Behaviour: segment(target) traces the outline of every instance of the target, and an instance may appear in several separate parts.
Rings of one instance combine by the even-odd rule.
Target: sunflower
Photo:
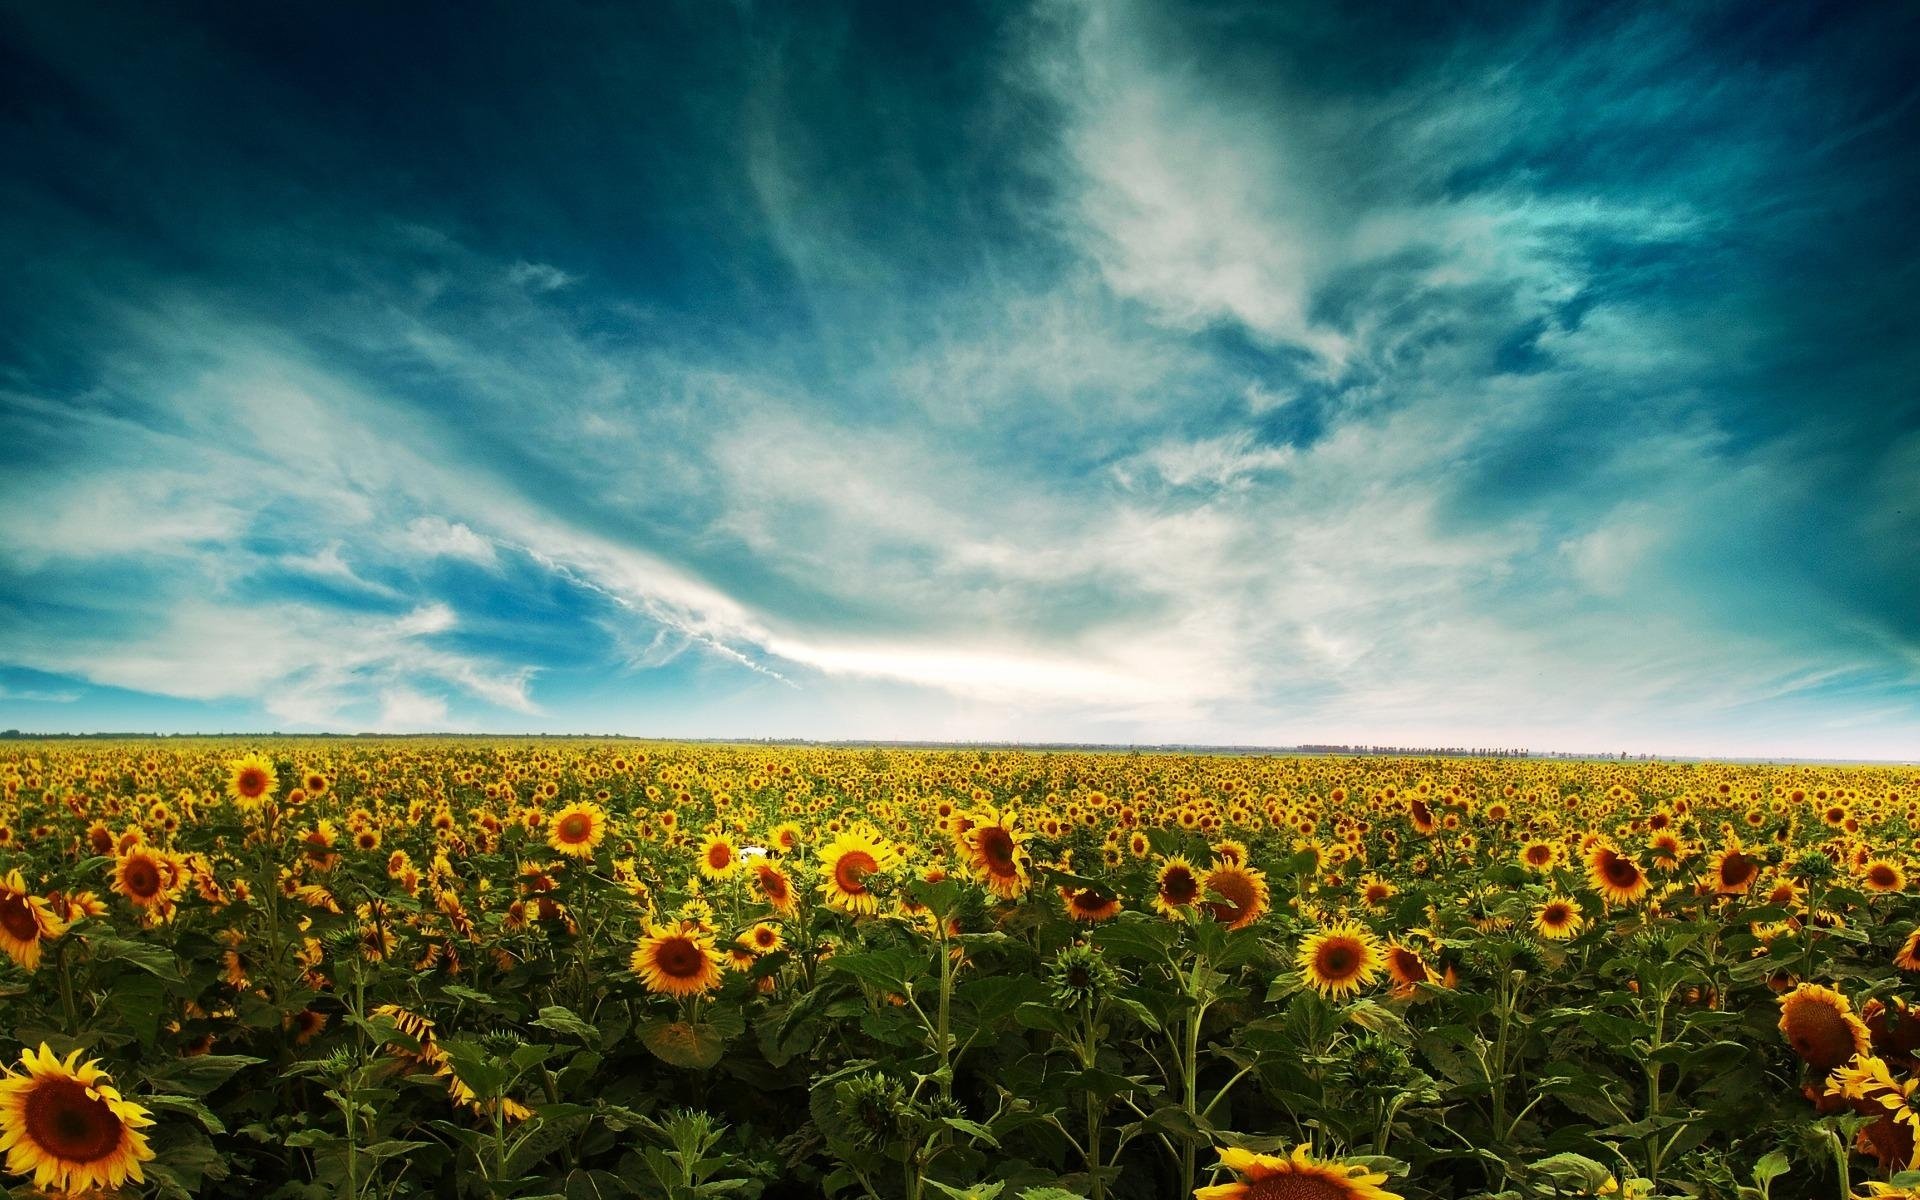
[[[1364,1166],[1312,1158],[1307,1145],[1301,1143],[1288,1157],[1260,1154],[1237,1148],[1220,1150],[1220,1167],[1241,1175],[1240,1181],[1195,1189],[1194,1200],[1401,1200],[1398,1196],[1379,1187],[1388,1177]]]
[[[1551,871],[1560,858],[1560,848],[1551,842],[1536,840],[1526,844],[1519,853],[1520,864],[1530,871],[1543,874]]]
[[[650,992],[679,997],[697,996],[716,989],[722,980],[721,959],[710,936],[698,930],[679,926],[651,925],[631,956],[630,966]]]
[[[1376,874],[1367,874],[1360,879],[1360,900],[1370,911],[1377,912],[1382,911],[1387,900],[1397,893],[1397,889],[1392,882]]]
[[[23,969],[30,972],[37,968],[41,955],[41,943],[61,935],[67,926],[55,913],[46,900],[30,893],[21,871],[16,868],[0,879],[0,948]]]
[[[741,864],[739,852],[732,840],[722,833],[704,838],[699,852],[698,867],[701,875],[710,880],[723,880],[737,873]]]
[[[1533,927],[1541,936],[1555,940],[1567,940],[1579,934],[1585,923],[1584,918],[1578,905],[1573,899],[1561,896],[1555,896],[1542,903],[1535,911]]]
[[[797,904],[797,896],[785,871],[775,864],[762,860],[754,864],[753,869],[756,883],[767,902],[778,914],[789,915],[795,911]]]
[[[1017,818],[1012,809],[1001,812],[988,808],[971,825],[964,836],[970,866],[987,888],[1002,899],[1016,899],[1028,889],[1029,879],[1026,856],[1015,834]]]
[[[759,954],[766,954],[780,950],[785,944],[780,926],[774,923],[762,921],[757,923],[739,938],[739,943]]]
[[[258,804],[268,799],[277,786],[277,774],[271,761],[260,754],[254,753],[232,761],[229,765],[228,794],[237,801],[246,805]]]
[[[1205,891],[1220,898],[1216,901],[1205,901],[1206,908],[1216,920],[1234,930],[1245,928],[1266,913],[1269,907],[1269,892],[1264,873],[1253,868],[1218,862],[1207,873],[1203,881]]]
[[[862,827],[845,830],[822,850],[820,870],[824,878],[821,888],[828,906],[855,915],[872,915],[879,910],[879,898],[868,889],[867,881],[870,876],[888,869],[896,862],[892,848],[869,829]]]
[[[1853,1058],[1870,1052],[1870,1034],[1843,994],[1816,984],[1802,983],[1782,998],[1779,1028],[1792,1049],[1817,1073],[1823,1075]]]
[[[606,836],[608,823],[606,813],[595,804],[581,802],[569,805],[555,814],[550,824],[548,844],[553,851],[582,859],[590,858]]]
[[[116,859],[113,889],[141,908],[164,908],[171,902],[172,881],[176,874],[171,865],[158,853],[137,845]]]
[[[769,850],[776,855],[783,855],[798,849],[803,841],[803,833],[799,824],[789,821],[775,826],[768,836],[767,843]]]
[[[1906,878],[1903,870],[1897,863],[1885,858],[1876,858],[1866,863],[1859,871],[1859,876],[1864,886],[1870,891],[1880,893],[1891,893],[1903,891],[1906,885]]]
[[[1303,940],[1296,960],[1302,972],[1302,981],[1329,999],[1340,999],[1371,984],[1381,971],[1383,957],[1380,944],[1372,933],[1358,923],[1347,921],[1324,928]]]
[[[5,1150],[7,1170],[21,1174],[32,1173],[35,1187],[73,1194],[94,1189],[116,1189],[128,1182],[145,1182],[139,1163],[155,1157],[142,1130],[153,1123],[145,1108],[123,1099],[94,1059],[80,1065],[78,1049],[61,1061],[44,1042],[37,1054],[29,1048],[20,1055],[25,1074],[8,1070],[0,1079],[0,1150]]]
[[[1175,856],[1164,860],[1157,873],[1155,892],[1152,903],[1155,910],[1169,917],[1175,917],[1199,900],[1202,891],[1201,882],[1192,865],[1185,857]]]
[[[1066,914],[1073,920],[1096,924],[1110,920],[1118,916],[1122,908],[1121,899],[1097,887],[1076,888],[1064,886],[1061,890]]]
[[[1432,970],[1420,952],[1414,948],[1397,941],[1388,942],[1383,952],[1383,961],[1395,993],[1403,996],[1412,994],[1417,984],[1436,982]]]
[[[1649,887],[1648,880],[1639,865],[1608,845],[1602,844],[1595,847],[1588,859],[1590,882],[1608,903],[1626,905],[1634,903],[1645,895]]]
[[[1907,937],[1893,959],[1894,965],[1904,972],[1920,972],[1920,927],[1916,927]]]
[[[1710,876],[1715,892],[1721,895],[1745,894],[1758,876],[1761,864],[1748,854],[1737,839],[1732,839],[1728,845],[1713,856],[1710,869]]]

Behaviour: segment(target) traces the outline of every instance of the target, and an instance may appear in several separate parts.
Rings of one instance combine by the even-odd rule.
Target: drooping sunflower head
[[[21,1074],[10,1070],[0,1077],[0,1149],[5,1151],[8,1171],[33,1175],[35,1187],[69,1193],[118,1188],[129,1182],[144,1182],[140,1164],[155,1157],[142,1131],[153,1123],[144,1107],[123,1099],[94,1060],[81,1065],[77,1049],[62,1061],[43,1043],[37,1053],[31,1049],[21,1052]]]
[[[753,868],[755,882],[767,903],[778,913],[785,915],[793,912],[797,904],[796,894],[786,873],[782,868],[769,861],[762,860],[756,863]]]
[[[1361,1165],[1314,1158],[1306,1144],[1301,1144],[1288,1157],[1260,1154],[1237,1148],[1220,1150],[1220,1167],[1240,1175],[1239,1181],[1195,1189],[1194,1200],[1402,1200],[1395,1194],[1381,1188],[1388,1176]]]
[[[651,925],[631,956],[630,965],[647,989],[655,993],[679,997],[698,996],[719,987],[723,977],[721,959],[709,934],[683,923],[679,925]]]
[[[1715,854],[1711,863],[1710,878],[1715,892],[1724,895],[1745,894],[1753,884],[1760,871],[1761,863],[1746,851],[1736,840]]]
[[[590,858],[606,836],[608,823],[605,812],[595,804],[581,802],[566,806],[553,816],[549,824],[548,846],[556,852],[583,859]]]
[[[1791,1048],[1816,1074],[1826,1074],[1857,1055],[1870,1053],[1870,1035],[1863,1022],[1854,1014],[1846,997],[1837,991],[1811,983],[1802,983],[1782,998],[1779,1028]]]
[[[1403,995],[1412,993],[1416,985],[1435,981],[1433,973],[1424,956],[1417,949],[1395,940],[1385,947],[1382,955],[1384,965],[1397,993]]]
[[[272,762],[260,754],[254,753],[232,761],[229,765],[228,794],[243,805],[259,804],[270,798],[277,785],[277,774]]]
[[[1098,887],[1068,887],[1061,888],[1063,904],[1066,913],[1072,920],[1090,923],[1100,923],[1117,917],[1122,909],[1122,901],[1110,892]]]

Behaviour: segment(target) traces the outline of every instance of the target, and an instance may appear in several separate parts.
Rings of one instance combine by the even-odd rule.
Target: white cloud
[[[410,521],[396,540],[401,548],[422,558],[453,558],[492,568],[498,566],[498,557],[494,545],[487,539],[474,532],[468,525],[438,516],[420,516]]]
[[[537,292],[550,292],[562,289],[577,281],[576,277],[550,264],[522,260],[513,264],[507,271],[507,278],[513,285]]]

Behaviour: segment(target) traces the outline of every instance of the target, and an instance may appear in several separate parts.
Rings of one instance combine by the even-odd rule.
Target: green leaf
[[[538,1015],[530,1024],[580,1039],[589,1046],[599,1046],[602,1034],[598,1028],[588,1023],[565,1006],[552,1005],[541,1008]]]
[[[249,1066],[264,1063],[265,1059],[250,1056],[206,1054],[174,1060],[149,1074],[148,1080],[156,1088],[185,1095],[204,1096],[212,1092],[238,1072]]]
[[[693,1025],[681,1020],[654,1020],[642,1025],[640,1031],[642,1043],[657,1057],[673,1065],[692,1069],[707,1070],[718,1064],[724,1055],[725,1041],[711,1025]]]
[[[829,973],[847,975],[889,993],[908,994],[912,989],[912,981],[925,973],[926,965],[918,955],[904,948],[896,947],[882,950],[837,954],[826,961],[826,968]]]

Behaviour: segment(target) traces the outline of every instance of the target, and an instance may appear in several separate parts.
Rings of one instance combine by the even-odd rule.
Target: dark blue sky
[[[682,734],[1455,744],[1910,757],[1920,745],[1920,406],[1913,212],[1920,211],[1920,9],[1905,4],[1632,6],[1123,4],[47,5],[0,3],[0,452],[0,728],[552,730]]]

